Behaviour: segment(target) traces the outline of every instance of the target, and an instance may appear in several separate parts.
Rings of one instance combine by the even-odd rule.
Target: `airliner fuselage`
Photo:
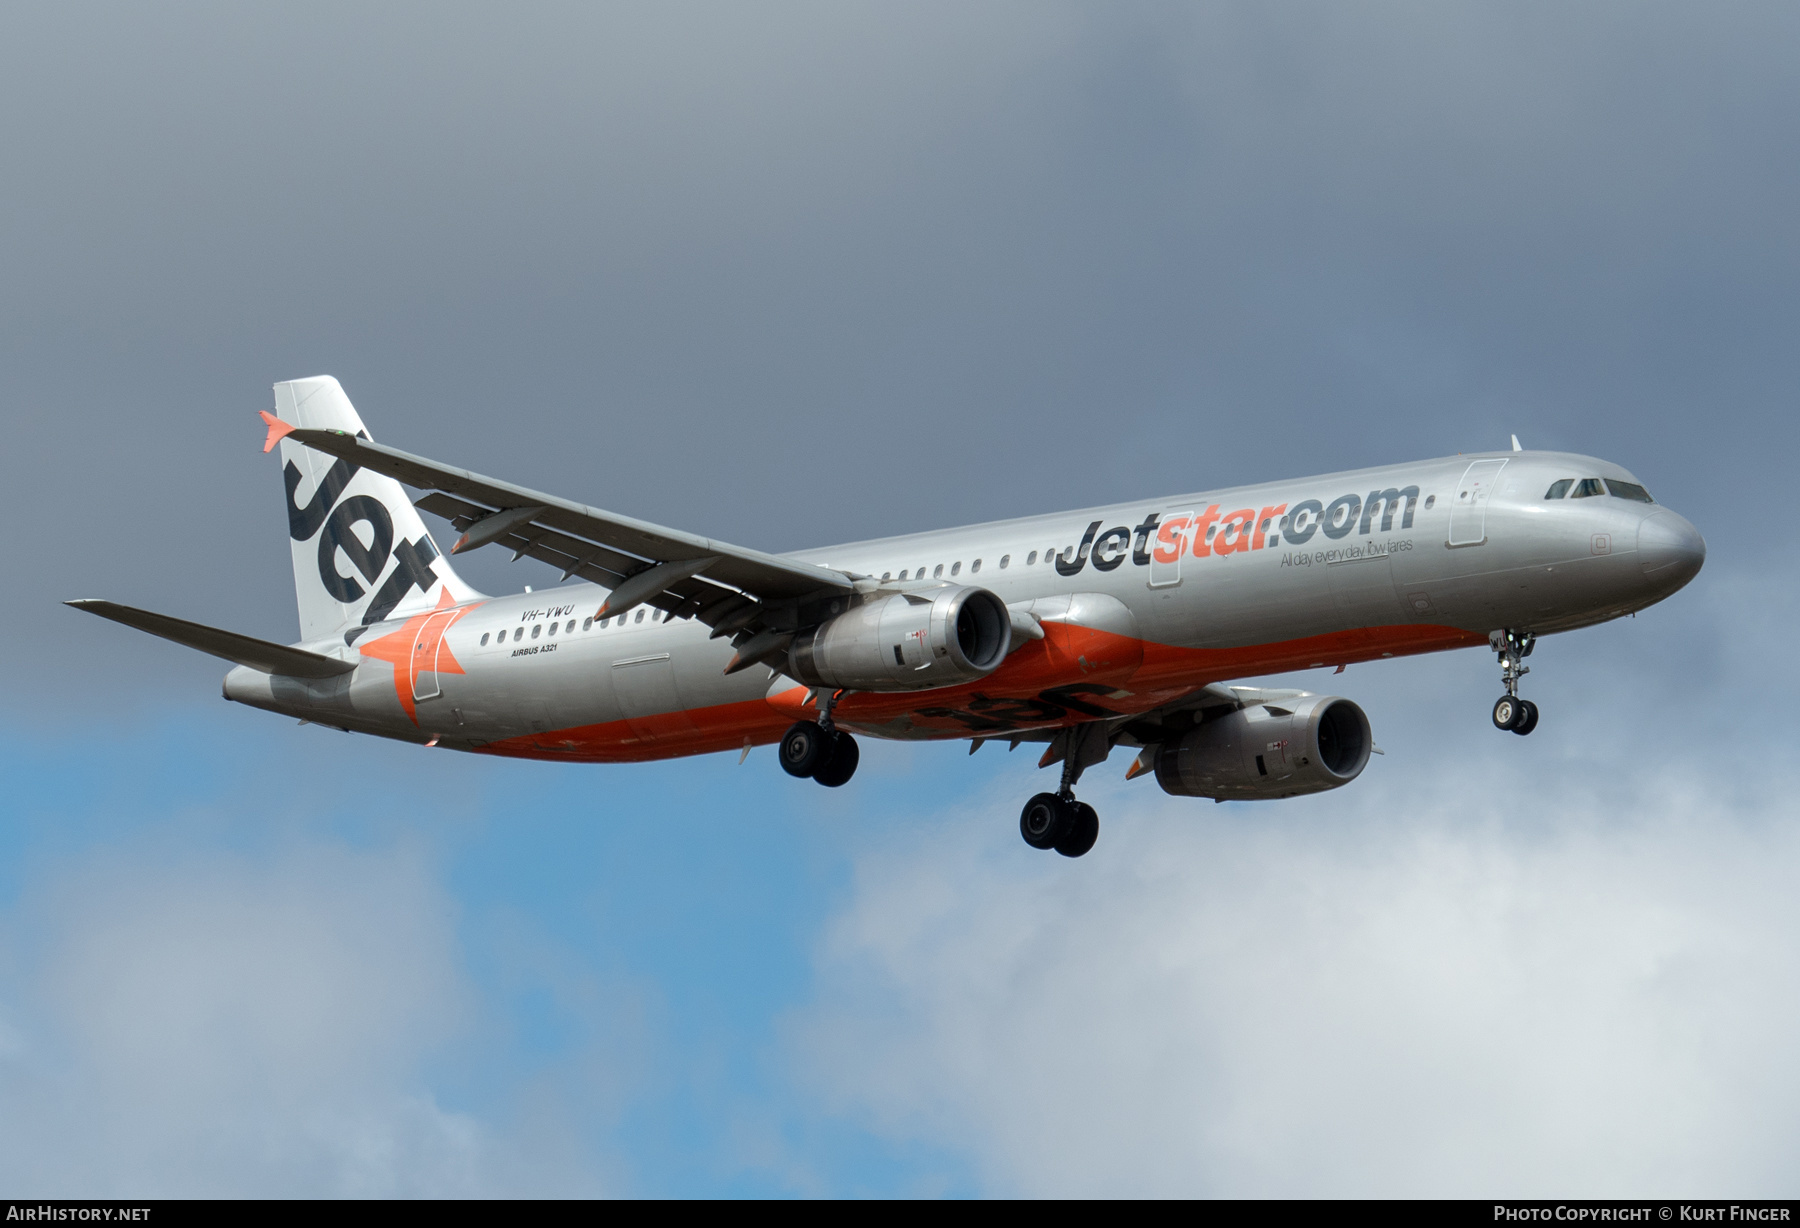
[[[846,695],[835,707],[838,724],[874,736],[903,739],[993,737],[1152,710],[1210,683],[1489,643],[1490,632],[1513,627],[1542,635],[1616,618],[1656,602],[1688,582],[1704,557],[1700,536],[1687,521],[1662,506],[1604,493],[1605,483],[1641,489],[1629,472],[1602,460],[1569,454],[1526,452],[1475,455],[1039,516],[798,552],[797,558],[875,579],[874,594],[977,584],[1037,620],[1045,635],[1016,646],[990,675],[946,688]],[[238,668],[225,681],[227,698],[350,729],[487,753],[614,763],[770,744],[818,705],[806,686],[770,667],[724,675],[733,648],[703,624],[642,606],[620,618],[593,618],[607,591],[584,583],[436,608],[313,647],[361,656],[355,673],[313,682]],[[1603,493],[1571,499],[1566,492],[1596,478]]]

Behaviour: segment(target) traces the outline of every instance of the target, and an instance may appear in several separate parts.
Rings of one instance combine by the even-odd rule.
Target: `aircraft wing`
[[[356,663],[103,600],[76,599],[65,604],[268,674],[307,678],[322,678],[354,672]]]
[[[1038,764],[1040,768],[1056,764],[1072,753],[1080,758],[1084,768],[1105,759],[1112,748],[1123,745],[1146,749],[1127,772],[1126,780],[1134,779],[1151,769],[1149,749],[1183,734],[1199,724],[1237,710],[1265,703],[1278,708],[1281,703],[1309,696],[1309,692],[1291,689],[1275,689],[1212,683],[1195,690],[1167,704],[1139,713],[1102,717],[1076,725],[973,740],[971,755],[985,741],[1036,742],[1051,743]]]
[[[1196,725],[1233,711],[1262,704],[1277,705],[1309,696],[1310,692],[1295,689],[1240,686],[1211,683],[1167,704],[1114,722],[1115,741],[1122,744],[1150,745],[1180,734]]]
[[[559,568],[565,579],[576,575],[613,591],[600,612],[615,615],[638,604],[649,604],[673,617],[696,617],[713,628],[739,631],[768,625],[771,606],[816,601],[855,592],[853,575],[737,546],[606,511],[446,465],[339,431],[292,428],[265,412],[270,429],[269,448],[282,437],[429,492],[414,502],[417,507],[450,520],[463,534],[451,553],[496,543]]]
[[[1261,704],[1280,712],[1283,704],[1309,697],[1312,693],[1298,689],[1237,686],[1213,683],[1198,689],[1169,704],[1114,722],[1110,735],[1114,745],[1134,745],[1145,749],[1127,771],[1126,780],[1134,779],[1151,771],[1153,764],[1152,751],[1159,744],[1182,735],[1195,726],[1235,711]]]

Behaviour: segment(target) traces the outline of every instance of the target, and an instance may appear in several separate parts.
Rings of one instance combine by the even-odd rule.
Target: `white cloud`
[[[313,845],[259,859],[222,853],[108,854],[51,870],[4,921],[12,969],[0,983],[0,1099],[0,1181],[35,1195],[475,1195],[525,1187],[593,1191],[578,1170],[549,1171],[482,1120],[439,1104],[423,1073],[476,1014],[455,943],[456,912],[427,859],[411,853]]]
[[[1642,693],[1625,709],[1616,687],[1558,707],[1529,745],[1482,728],[1473,708],[1458,726],[1417,696],[1411,721],[1388,721],[1392,755],[1345,791],[1287,804],[1226,806],[1162,796],[1150,782],[1121,785],[1111,763],[1083,783],[1104,817],[1101,844],[1080,863],[1027,851],[1011,827],[1020,781],[959,814],[918,819],[905,838],[862,857],[852,898],[821,944],[816,1000],[791,1019],[796,1065],[827,1107],[897,1139],[930,1141],[968,1154],[989,1191],[1046,1194],[1538,1195],[1791,1194],[1800,1129],[1800,1056],[1790,1043],[1800,1009],[1799,807],[1755,766],[1771,760],[1744,742],[1741,717],[1725,728]],[[1585,678],[1579,652],[1544,652],[1567,683]],[[1646,741],[1634,733],[1669,717],[1688,738]],[[1682,689],[1681,677],[1625,690]]]

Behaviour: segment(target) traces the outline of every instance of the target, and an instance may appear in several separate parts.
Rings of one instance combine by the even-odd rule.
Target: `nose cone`
[[[1700,570],[1705,558],[1705,543],[1698,531],[1682,517],[1666,510],[1659,510],[1640,522],[1638,533],[1638,552],[1641,566],[1646,578],[1669,593],[1687,584]]]

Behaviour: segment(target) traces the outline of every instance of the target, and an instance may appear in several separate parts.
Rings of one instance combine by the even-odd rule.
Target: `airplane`
[[[1135,753],[1125,777],[1152,776],[1168,794],[1225,801],[1292,797],[1341,787],[1358,778],[1376,747],[1367,714],[1347,697],[1233,684],[1238,679],[1484,645],[1498,656],[1503,692],[1490,711],[1496,729],[1530,735],[1540,710],[1518,692],[1537,638],[1634,614],[1683,588],[1705,561],[1703,537],[1620,465],[1587,456],[1513,448],[919,533],[774,555],[572,502],[375,443],[336,378],[322,376],[276,384],[263,452],[279,448],[302,635],[287,646],[98,599],[66,604],[234,662],[222,685],[225,699],[333,728],[472,753],[555,761],[621,763],[776,746],[783,770],[833,788],[849,782],[859,764],[857,738],[1045,745],[1039,767],[1060,766],[1060,784],[1027,800],[1019,824],[1027,845],[1079,858],[1098,840],[1098,813],[1074,794],[1082,774],[1122,746]],[[420,509],[448,520],[460,534],[450,555],[494,545],[557,567],[560,587],[490,598],[462,582],[420,518]]]

